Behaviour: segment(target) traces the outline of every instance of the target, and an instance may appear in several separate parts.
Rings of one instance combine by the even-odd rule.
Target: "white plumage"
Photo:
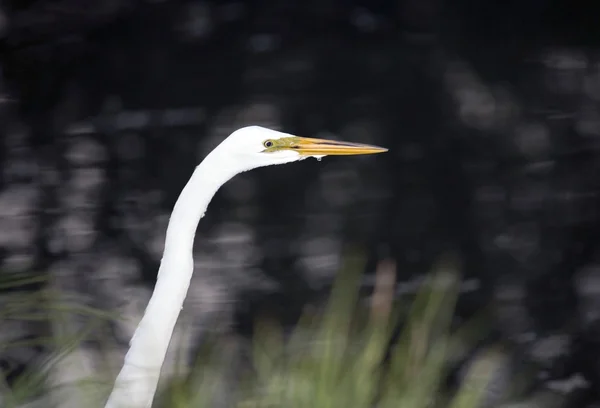
[[[199,221],[203,217],[212,198],[219,188],[235,175],[255,168],[298,161],[310,157],[321,157],[327,155],[345,155],[379,153],[387,150],[375,146],[317,139],[303,138],[257,126],[250,126],[235,131],[219,145],[197,166],[174,206],[167,229],[164,250],[154,291],[143,316],[130,343],[130,347],[105,408],[150,408],[155,394],[161,370],[173,331],[184,302],[193,274],[193,247],[195,234]]]

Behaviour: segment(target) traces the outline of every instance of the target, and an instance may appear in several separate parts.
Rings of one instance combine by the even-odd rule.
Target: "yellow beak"
[[[296,151],[302,155],[359,155],[380,153],[387,152],[388,149],[376,146],[364,144],[330,140],[311,138],[297,137],[292,147]]]

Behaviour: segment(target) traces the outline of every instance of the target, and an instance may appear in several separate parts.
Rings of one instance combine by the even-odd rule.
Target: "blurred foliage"
[[[477,319],[451,330],[460,281],[457,265],[452,258],[443,258],[415,295],[399,298],[394,295],[396,267],[393,262],[384,262],[377,268],[375,290],[369,302],[359,291],[364,257],[352,254],[338,275],[329,299],[321,306],[308,308],[292,332],[288,333],[272,319],[265,317],[258,319],[251,349],[251,360],[248,365],[223,356],[231,352],[226,338],[216,337],[200,351],[191,371],[165,379],[165,386],[157,396],[155,406],[175,408],[229,406],[241,408],[290,407],[337,407],[346,404],[356,407],[439,407],[460,408],[478,406],[495,369],[494,352],[480,359],[468,369],[457,391],[446,386],[448,361],[461,354],[466,342],[481,337],[481,322]],[[30,319],[49,323],[49,337],[38,339],[36,344],[52,351],[47,359],[21,374],[9,385],[7,381],[0,382],[1,407],[22,407],[33,399],[43,406],[60,406],[61,393],[76,390],[88,406],[100,406],[111,387],[115,373],[107,366],[97,367],[93,377],[61,378],[69,355],[78,357],[77,350],[100,322],[117,318],[110,314],[72,302],[66,293],[56,293],[49,284],[44,289],[25,295],[21,292],[3,297],[2,319],[24,322]],[[5,274],[2,289],[17,288],[36,279],[30,276]],[[0,339],[0,350],[7,351],[20,345],[19,341]],[[75,315],[86,316],[86,325],[73,331],[72,323]],[[402,322],[401,333],[397,336],[397,322]],[[235,379],[227,375],[233,369]],[[223,405],[223,394],[228,401]]]
[[[459,345],[460,330],[451,334],[450,327],[458,292],[458,275],[445,261],[427,280],[415,298],[407,304],[390,296],[367,305],[359,299],[358,287],[362,262],[353,255],[346,266],[339,274],[329,301],[324,309],[307,311],[292,333],[288,334],[276,323],[267,318],[259,319],[253,344],[251,370],[241,369],[236,394],[228,393],[237,408],[292,407],[330,407],[351,406],[355,408],[368,407],[447,407],[458,408],[478,406],[493,369],[493,359],[485,358],[470,369],[457,393],[448,392],[442,385],[445,379],[447,358]],[[160,406],[177,408],[217,406],[215,392],[219,387],[219,370],[211,367],[215,354],[208,349],[222,348],[223,343],[217,341],[206,349],[197,366],[190,376],[173,380],[157,401]],[[402,316],[406,317],[401,336],[396,342],[393,337],[395,323]]]
[[[77,294],[72,295],[73,299],[66,293],[57,291],[47,284],[43,289],[35,291],[22,291],[25,287],[42,283],[48,284],[48,274],[41,274],[20,272],[0,274],[0,290],[3,294],[1,299],[0,318],[5,335],[0,336],[0,354],[10,355],[13,350],[25,348],[43,348],[50,351],[43,360],[31,365],[25,371],[15,374],[10,366],[0,373],[0,406],[8,408],[24,406],[27,402],[37,398],[45,399],[49,393],[61,387],[75,387],[81,389],[88,387],[98,389],[98,379],[82,378],[74,383],[62,384],[53,384],[53,379],[58,377],[50,375],[66,357],[75,351],[100,323],[117,319],[118,316],[96,308],[84,305],[77,301]],[[25,325],[31,323],[41,324],[47,327],[47,336],[18,337],[20,331],[14,330],[15,336],[11,335],[12,324]],[[72,330],[72,322],[79,317],[84,317],[86,321],[84,327],[77,330]],[[14,377],[9,385],[8,377]]]
[[[249,365],[222,359],[231,351],[223,337],[216,337],[201,350],[191,371],[166,379],[164,389],[157,395],[155,406],[172,408],[230,406],[242,408],[291,407],[335,407],[349,405],[356,407],[440,407],[459,408],[480,406],[480,400],[495,369],[495,358],[483,357],[470,367],[457,392],[446,386],[448,360],[460,354],[465,345],[481,325],[476,319],[456,330],[451,329],[460,280],[457,266],[452,258],[443,258],[413,297],[397,298],[394,294],[396,276],[394,262],[384,262],[377,268],[375,291],[369,302],[359,291],[363,256],[350,255],[338,276],[328,300],[322,306],[309,308],[290,334],[273,320],[265,316],[257,321]],[[67,357],[78,349],[100,320],[114,320],[115,316],[70,302],[65,293],[56,294],[48,284],[45,289],[25,296],[20,292],[4,297],[3,319],[25,321],[29,318],[49,322],[51,335],[37,343],[53,351],[48,359],[21,375],[9,385],[5,380],[1,382],[2,407],[21,407],[35,399],[44,406],[59,406],[62,392],[77,389],[87,406],[99,406],[110,389],[115,374],[105,366],[92,377],[60,378]],[[24,276],[12,280],[6,274],[2,282],[3,288],[16,287],[35,278]],[[73,315],[87,316],[87,326],[74,331],[68,322],[73,322]],[[19,344],[10,340],[0,343],[0,349],[5,351]],[[397,322],[402,322],[401,334],[396,336]],[[233,368],[236,373],[233,379],[226,374]],[[228,402],[222,403],[224,393]]]

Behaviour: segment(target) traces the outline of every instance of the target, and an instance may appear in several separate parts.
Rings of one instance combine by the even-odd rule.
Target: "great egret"
[[[216,191],[236,174],[260,167],[298,161],[311,157],[320,158],[327,155],[357,155],[384,152],[388,149],[370,145],[301,137],[257,126],[248,126],[235,131],[211,152],[206,157],[197,167],[175,203],[167,228],[163,254],[154,291],[143,316],[133,336],[121,370],[116,379],[114,387],[104,408],[149,408],[153,401],[161,370],[173,331],[189,287],[193,272],[193,246],[196,229]]]

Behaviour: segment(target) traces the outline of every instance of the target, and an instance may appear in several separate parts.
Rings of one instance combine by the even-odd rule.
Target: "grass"
[[[10,388],[6,377],[2,377],[0,371],[0,406],[8,408],[24,407],[36,400],[48,398],[50,394],[72,387],[79,389],[85,395],[93,395],[86,390],[97,388],[98,378],[85,378],[71,384],[60,384],[56,382],[58,376],[52,375],[73,357],[73,353],[99,324],[117,318],[114,314],[83,305],[76,301],[70,301],[66,293],[59,293],[53,288],[46,276],[23,273],[15,274],[5,273],[0,276],[0,292],[4,292],[2,296],[2,306],[0,312],[0,321],[6,333],[11,324],[32,324],[45,331],[48,335],[22,339],[4,338],[0,337],[0,355],[5,356],[18,349],[42,348],[48,352],[43,361],[37,361],[13,379]],[[72,323],[74,318],[83,318],[86,322],[85,326],[74,331]],[[19,290],[30,285],[42,286],[43,290],[31,291]],[[43,406],[53,406],[46,402]],[[7,377],[13,374],[8,370]]]
[[[458,289],[459,278],[456,266],[447,260],[441,261],[413,299],[398,301],[394,298],[395,266],[384,262],[377,272],[375,293],[370,303],[359,297],[359,280],[363,265],[360,257],[352,256],[346,258],[346,266],[340,271],[329,300],[323,308],[308,309],[293,332],[288,334],[276,323],[266,318],[257,321],[257,330],[250,349],[251,363],[241,364],[238,359],[222,360],[237,355],[226,348],[224,338],[214,339],[212,346],[203,350],[191,372],[171,379],[155,399],[155,407],[183,408],[225,406],[241,408],[336,408],[347,406],[354,408],[477,408],[493,367],[491,358],[473,366],[458,392],[452,394],[443,387],[448,360],[461,346],[461,331],[450,330]],[[21,406],[25,401],[49,392],[52,386],[47,375],[86,335],[85,331],[73,335],[55,332],[51,343],[56,352],[39,372],[22,374],[9,392],[4,381],[0,383],[0,393],[7,396],[3,403],[7,408]],[[101,319],[114,318],[105,313],[63,304],[45,294],[48,307],[37,318],[56,319],[66,313],[79,313]],[[98,389],[102,393],[108,392],[111,380],[104,376],[105,381],[87,379],[85,394],[95,401],[83,401],[88,407],[101,406],[97,399]],[[31,306],[21,296],[12,307],[14,317],[30,316]],[[395,324],[403,322],[402,334],[393,339]],[[0,344],[0,351],[6,351],[12,344]]]
[[[415,298],[406,304],[393,301],[393,267],[383,265],[378,272],[378,283],[372,303],[368,304],[359,300],[358,286],[362,265],[359,259],[348,259],[348,265],[339,273],[330,298],[324,310],[307,312],[291,335],[287,335],[276,323],[264,318],[258,322],[252,349],[252,368],[238,378],[235,395],[229,393],[229,406],[240,408],[334,408],[349,406],[354,408],[391,407],[423,408],[428,407],[468,408],[477,407],[493,368],[490,359],[485,359],[471,369],[461,389],[454,396],[445,391],[441,385],[445,378],[447,357],[458,349],[461,332],[449,333],[458,289],[458,273],[446,262],[442,262],[429,278]],[[159,398],[161,407],[183,408],[213,406],[220,381],[218,371],[206,370],[211,364],[205,359],[189,378],[177,381]],[[406,323],[397,342],[392,342],[393,324],[400,319]]]

